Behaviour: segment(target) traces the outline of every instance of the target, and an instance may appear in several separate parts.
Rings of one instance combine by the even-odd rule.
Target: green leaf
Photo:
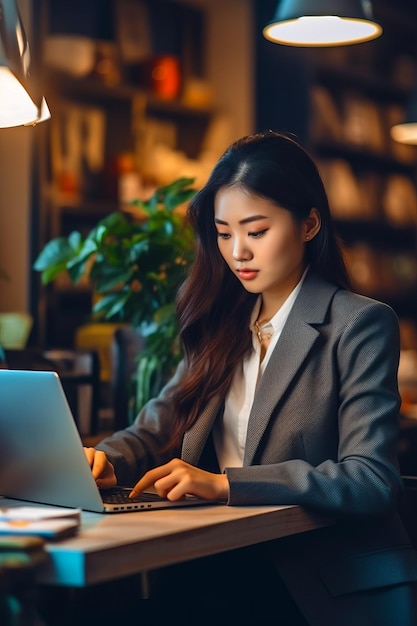
[[[97,251],[97,247],[96,243],[92,240],[86,239],[79,248],[77,254],[74,254],[72,258],[68,259],[67,264],[68,268],[71,268],[73,266],[86,261],[89,257]]]
[[[123,272],[119,271],[111,272],[109,271],[107,275],[100,275],[97,279],[95,285],[96,289],[99,293],[103,293],[118,289],[122,286],[124,286],[132,280],[132,270],[128,268],[123,268]]]
[[[81,233],[77,231],[72,231],[68,237],[68,242],[71,247],[75,251],[79,250],[81,248],[83,240]]]
[[[65,271],[66,271],[66,263],[62,262],[61,264],[57,264],[46,269],[42,272],[41,276],[42,284],[46,285],[55,279],[59,275]]]
[[[149,240],[145,238],[146,237],[142,234],[137,238],[135,237],[132,242],[129,252],[129,256],[131,260],[137,259],[141,255],[149,251],[150,244]]]
[[[67,238],[56,238],[47,243],[35,261],[34,266],[35,270],[42,272],[41,276],[43,284],[47,284],[55,279],[59,275],[67,270],[69,265],[77,256],[81,247],[81,234],[75,231]],[[70,273],[72,280],[74,273]]]
[[[134,200],[131,204],[140,208],[149,215],[156,214],[163,204],[165,206],[165,210],[170,213],[178,206],[184,203],[195,195],[196,190],[190,187],[194,182],[195,178],[187,178],[183,177],[178,179],[167,185],[162,186],[156,189],[153,195],[147,201]]]
[[[79,260],[75,259],[76,263],[71,262],[66,265],[68,273],[73,283],[77,284],[82,277],[86,275],[87,267],[87,260]]]
[[[168,194],[165,200],[167,208],[172,211],[177,207],[191,199],[195,194],[195,190],[191,189],[187,189],[185,190],[179,191],[174,195]]]
[[[122,291],[118,292],[115,292],[103,297],[99,301],[94,304],[93,310],[95,313],[99,313],[103,312],[106,319],[110,319],[116,317],[121,313],[126,302],[130,297],[129,291]],[[123,319],[123,315],[119,317]]]
[[[56,238],[47,243],[35,261],[34,265],[34,269],[38,271],[43,271],[50,268],[53,266],[61,266],[74,256],[74,249],[71,244],[70,239],[59,237],[61,238]]]

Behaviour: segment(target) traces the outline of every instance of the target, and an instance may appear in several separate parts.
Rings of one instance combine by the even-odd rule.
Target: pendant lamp
[[[263,30],[264,37],[273,42],[291,46],[320,47],[354,44],[363,42],[379,37],[382,32],[382,27],[373,19],[372,8],[370,0],[279,0],[273,20],[267,24]]]
[[[417,86],[416,84],[405,113],[405,118],[403,122],[395,125],[391,128],[391,137],[397,142],[406,144],[417,145]]]
[[[0,0],[0,128],[4,128],[25,125],[32,125],[50,118],[50,112],[36,80],[32,73],[32,62],[29,45],[17,5],[15,0]]]

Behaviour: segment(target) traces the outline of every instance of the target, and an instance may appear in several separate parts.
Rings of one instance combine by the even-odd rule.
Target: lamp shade
[[[276,43],[294,46],[317,47],[353,44],[367,41],[378,37],[382,32],[382,27],[373,20],[371,0],[280,0],[273,19],[263,28],[263,34],[265,38]]]
[[[49,110],[41,92],[39,85],[32,74],[32,63],[28,41],[15,0],[0,0],[0,128],[24,125],[35,124],[50,117]]]

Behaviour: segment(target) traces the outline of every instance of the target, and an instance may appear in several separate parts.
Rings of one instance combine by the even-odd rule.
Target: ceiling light
[[[396,142],[407,144],[417,145],[417,84],[406,109],[405,117],[403,122],[395,125],[391,129],[391,136]]]
[[[372,18],[372,8],[369,0],[280,0],[273,19],[262,31],[265,38],[276,43],[293,46],[318,47],[353,44],[368,41],[377,37],[382,34],[382,27]]]

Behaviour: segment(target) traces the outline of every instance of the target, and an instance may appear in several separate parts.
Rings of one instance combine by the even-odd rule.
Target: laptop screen
[[[58,375],[54,372],[13,370],[0,370],[0,494],[19,499],[101,512],[103,508],[103,504],[84,453],[81,440]]]

